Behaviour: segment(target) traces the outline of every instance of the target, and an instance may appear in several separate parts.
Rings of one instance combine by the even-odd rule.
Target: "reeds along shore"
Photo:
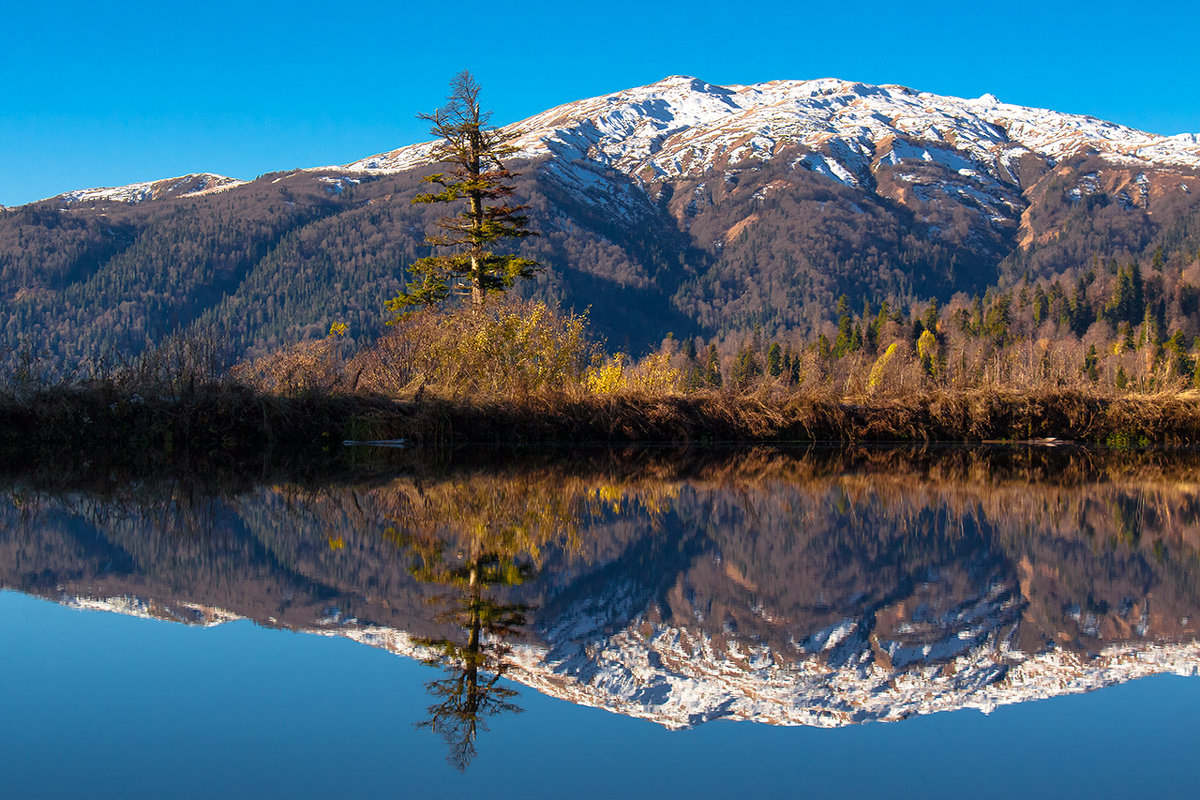
[[[343,440],[409,439],[422,444],[513,442],[695,442],[718,441],[956,442],[1055,439],[1120,447],[1200,443],[1200,397],[1187,390],[1134,393],[1083,380],[1009,378],[1003,384],[983,371],[979,380],[939,383],[926,354],[889,346],[873,359],[822,361],[814,351],[790,360],[790,378],[757,367],[756,354],[742,350],[708,376],[693,374],[698,359],[671,341],[640,361],[607,352],[587,338],[586,317],[558,313],[540,304],[504,300],[479,313],[422,312],[403,319],[394,331],[369,347],[352,353],[336,324],[327,337],[226,368],[213,341],[173,339],[125,365],[75,380],[44,381],[27,362],[0,387],[0,453],[4,458],[71,457],[127,451],[139,458],[256,458],[268,450],[307,458],[337,450]]]
[[[131,459],[236,459],[252,463],[264,453],[300,458],[325,458],[346,439],[367,440],[405,438],[418,444],[607,442],[612,443],[760,441],[765,442],[943,442],[1022,441],[1047,438],[1120,447],[1200,443],[1200,401],[1180,396],[1099,397],[1074,393],[945,392],[861,402],[786,394],[701,392],[680,396],[535,394],[523,398],[478,400],[430,396],[397,400],[349,394],[271,396],[235,385],[202,387],[191,396],[165,399],[115,393],[109,389],[49,389],[19,398],[7,394],[0,403],[0,452],[6,460],[45,459],[106,459],[123,452]]]

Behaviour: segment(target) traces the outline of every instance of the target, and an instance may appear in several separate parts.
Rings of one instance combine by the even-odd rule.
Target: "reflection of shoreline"
[[[355,451],[327,463],[284,464],[246,471],[237,465],[197,472],[186,461],[148,470],[102,463],[77,465],[63,460],[31,467],[17,460],[0,465],[0,484],[27,492],[89,495],[137,505],[128,488],[135,485],[137,496],[154,499],[179,489],[212,497],[231,497],[268,485],[304,492],[383,486],[395,480],[470,481],[485,476],[504,478],[523,475],[589,482],[683,482],[710,487],[734,487],[769,481],[800,483],[837,476],[900,477],[933,486],[950,483],[971,487],[1040,484],[1066,487],[1113,480],[1131,485],[1177,483],[1200,488],[1200,446],[1118,450],[1069,444],[1051,449],[1019,442],[979,444],[931,443],[861,443],[852,445],[787,443],[765,444],[586,446],[496,446]]]
[[[1200,676],[1200,641],[1110,645],[1089,656],[1060,649],[1030,654],[1012,648],[1000,637],[991,638],[953,659],[892,670],[876,664],[852,664],[836,670],[818,658],[780,660],[766,648],[740,648],[728,641],[722,658],[709,638],[673,627],[658,627],[647,637],[640,622],[601,641],[588,642],[590,661],[546,661],[554,646],[522,644],[512,646],[504,677],[550,697],[680,729],[722,718],[785,726],[839,727],[873,721],[897,721],[913,716],[962,709],[990,712],[1001,706],[1086,692],[1154,675]],[[126,597],[102,599],[62,596],[57,602],[72,607],[209,626],[240,618],[228,611],[183,603],[167,605]],[[434,652],[416,637],[394,628],[331,623],[325,627],[295,628],[294,632],[341,637],[426,663]]]
[[[472,743],[472,724],[490,696],[506,704],[498,672],[553,696],[679,727],[718,717],[757,719],[778,724],[843,725],[961,707],[983,708],[1118,682],[1157,671],[1195,673],[1200,625],[1200,453],[1121,455],[1009,448],[927,451],[872,449],[793,453],[763,448],[734,453],[640,453],[628,461],[612,450],[567,463],[560,457],[494,464],[450,462],[377,475],[368,485],[253,484],[234,494],[212,493],[187,480],[111,485],[104,491],[39,491],[20,485],[0,496],[0,584],[71,604],[202,625],[240,616],[270,627],[347,637],[447,666],[430,717],[446,732],[446,720],[467,720],[458,742]]]

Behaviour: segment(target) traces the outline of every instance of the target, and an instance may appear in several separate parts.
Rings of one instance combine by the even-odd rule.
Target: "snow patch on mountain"
[[[171,197],[190,197],[206,195],[228,190],[248,182],[210,173],[200,173],[153,181],[136,183],[118,187],[103,187],[77,190],[58,195],[54,198],[69,203],[107,201],[134,204],[150,200]]]
[[[597,167],[619,171],[640,184],[700,175],[710,169],[770,159],[787,146],[809,151],[795,163],[845,184],[857,187],[879,164],[896,164],[911,159],[937,164],[993,195],[999,184],[1015,185],[1015,163],[1029,153],[1054,163],[1076,155],[1094,153],[1113,162],[1163,168],[1200,169],[1200,135],[1159,136],[1090,117],[1002,103],[990,94],[974,100],[923,93],[899,86],[877,86],[828,78],[804,81],[777,81],[745,86],[718,86],[687,76],[673,76],[650,85],[562,105],[506,127],[519,158],[555,157],[557,175],[568,187],[590,182]],[[434,143],[422,143],[367,158],[339,168],[351,172],[395,172],[422,166],[431,160]]]
[[[90,597],[64,595],[59,598],[60,605],[80,610],[102,611],[147,619],[154,619],[209,627],[244,618],[236,614],[214,607],[183,601],[167,605],[151,600],[130,595],[107,597]]]

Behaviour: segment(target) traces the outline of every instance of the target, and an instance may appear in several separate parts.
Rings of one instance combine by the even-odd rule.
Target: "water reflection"
[[[427,726],[446,739],[451,763],[465,768],[489,716],[519,710],[514,684],[678,728],[725,716],[779,724],[840,725],[962,707],[982,708],[1097,687],[1156,672],[1195,673],[1200,662],[1195,623],[1200,605],[1200,458],[1193,454],[1101,454],[1079,450],[601,452],[473,459],[403,455],[322,481],[285,479],[202,486],[189,477],[132,483],[67,475],[11,478],[0,512],[0,581],[5,586],[67,602],[203,624],[243,615],[266,625],[336,633],[440,666],[443,676],[431,682]]]
[[[425,684],[431,697],[439,701],[429,706],[429,719],[417,724],[442,735],[448,746],[448,761],[459,770],[465,769],[474,756],[477,731],[486,728],[484,718],[504,712],[518,712],[522,709],[511,700],[518,692],[500,681],[510,668],[511,640],[521,635],[529,605],[496,601],[492,588],[518,586],[534,573],[531,563],[518,563],[521,552],[514,542],[513,528],[499,525],[469,534],[464,548],[447,559],[445,542],[422,537],[417,548],[419,563],[411,570],[417,580],[449,587],[450,591],[433,599],[442,609],[435,620],[461,630],[460,637],[428,637],[415,640],[429,653],[423,660],[427,665],[442,667],[446,677]],[[396,537],[395,527],[388,530]]]

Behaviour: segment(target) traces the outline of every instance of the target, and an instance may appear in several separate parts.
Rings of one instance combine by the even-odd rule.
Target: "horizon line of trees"
[[[837,299],[834,323],[821,326],[813,337],[765,336],[760,325],[743,336],[687,337],[678,342],[669,334],[663,348],[673,353],[688,388],[746,388],[765,379],[789,387],[874,391],[884,385],[889,372],[910,372],[902,383],[911,388],[961,387],[983,385],[1101,387],[1114,390],[1154,391],[1200,387],[1200,253],[1181,270],[1167,270],[1165,253],[1158,248],[1144,271],[1139,262],[1093,259],[1085,273],[1037,280],[1027,273],[1015,285],[970,296],[960,293],[944,305],[933,299],[898,309],[886,300],[853,310],[846,294]]]

